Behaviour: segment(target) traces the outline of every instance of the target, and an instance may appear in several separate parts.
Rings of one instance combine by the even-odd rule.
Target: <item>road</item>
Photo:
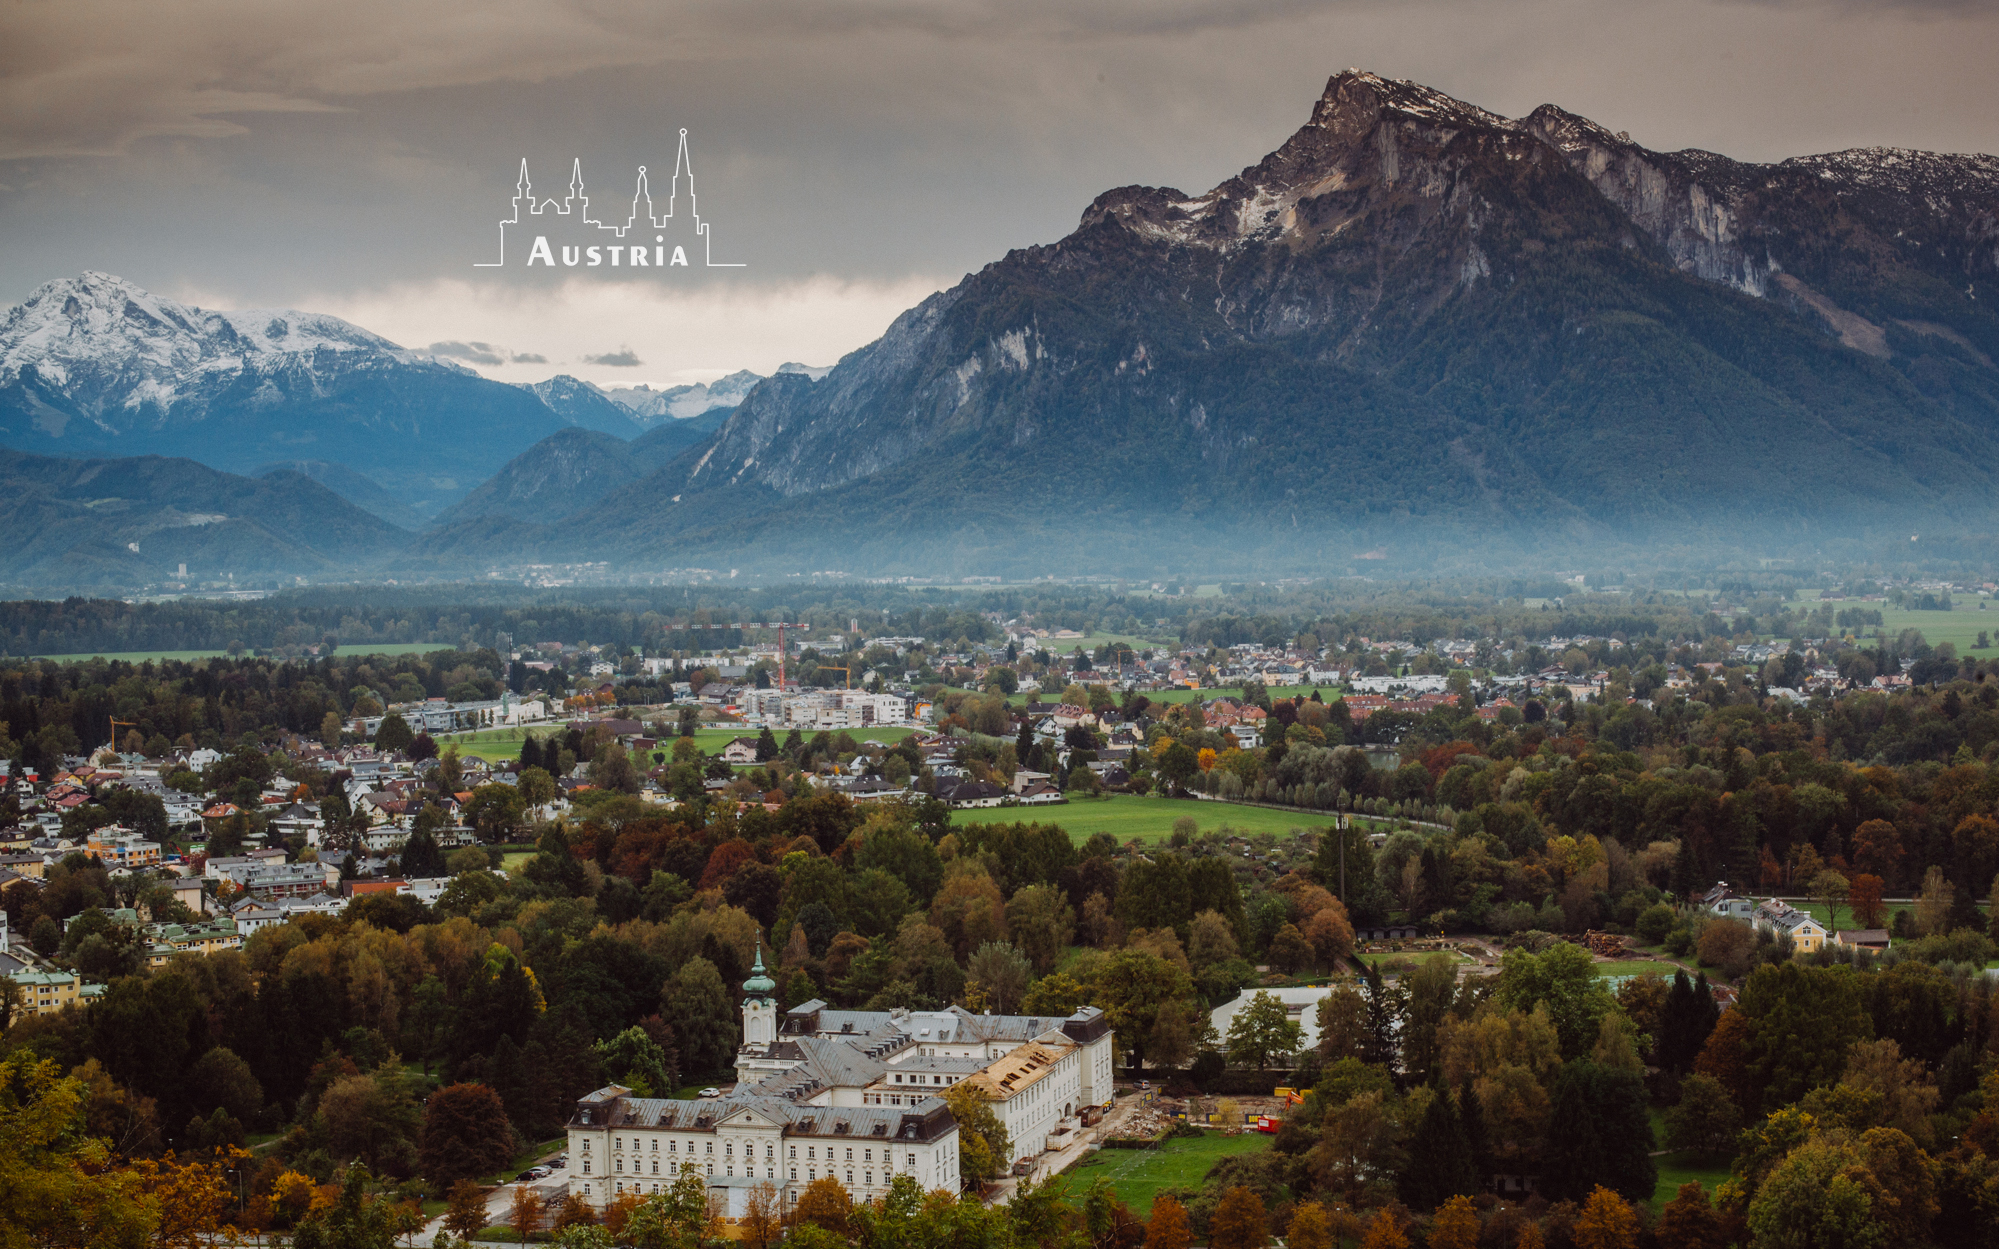
[[[486,1226],[508,1225],[515,1193],[522,1185],[510,1182],[501,1184],[489,1190],[486,1195]],[[547,1177],[525,1186],[543,1190],[545,1199],[567,1191],[568,1175],[566,1168],[553,1170]],[[439,1231],[443,1230],[443,1215],[426,1223],[416,1243],[426,1245],[432,1242]]]

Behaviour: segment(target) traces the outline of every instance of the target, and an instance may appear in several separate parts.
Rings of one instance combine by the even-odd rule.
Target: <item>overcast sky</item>
[[[822,365],[875,337],[901,309],[1015,247],[1061,238],[1097,192],[1135,182],[1201,191],[1260,159],[1306,119],[1328,76],[1349,65],[1423,82],[1512,117],[1554,101],[1655,148],[1703,147],[1754,161],[1869,144],[1999,153],[1999,0],[1920,3],[1706,0],[1583,3],[1564,0],[1107,0],[649,0],[486,0],[453,8],[391,0],[200,0],[142,6],[123,0],[29,0],[0,9],[0,304],[16,302],[44,280],[97,268],[211,308],[292,307],[339,314],[414,348],[448,343],[489,375],[515,381],[568,372],[606,384],[668,384],[796,359]],[[702,206],[718,258],[746,261],[746,269],[533,275],[520,268],[484,269],[523,156],[552,194],[579,157],[594,192],[629,198],[634,168],[671,169],[679,128],[688,128]]]

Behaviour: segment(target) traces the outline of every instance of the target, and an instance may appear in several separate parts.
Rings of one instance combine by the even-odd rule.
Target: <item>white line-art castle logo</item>
[[[712,253],[712,223],[702,220],[696,206],[687,135],[684,127],[680,131],[676,167],[662,213],[655,213],[645,166],[639,166],[631,210],[624,224],[606,224],[591,216],[589,196],[584,195],[580,158],[574,162],[568,196],[561,200],[535,198],[525,157],[522,161],[511,216],[498,222],[501,236],[498,260],[475,263],[474,267],[506,267],[509,247],[529,238],[525,268],[535,266],[663,270],[680,267],[730,268],[747,267],[745,263],[716,260]],[[686,208],[678,212],[682,177],[686,179]]]

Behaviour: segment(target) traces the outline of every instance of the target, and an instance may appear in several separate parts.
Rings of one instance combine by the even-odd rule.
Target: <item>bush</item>
[[[1637,933],[1646,944],[1660,944],[1675,928],[1678,920],[1671,908],[1663,904],[1655,904],[1638,914],[1635,925]]]
[[[1677,956],[1684,956],[1694,947],[1694,936],[1689,928],[1681,926],[1668,933],[1662,944],[1665,950]]]

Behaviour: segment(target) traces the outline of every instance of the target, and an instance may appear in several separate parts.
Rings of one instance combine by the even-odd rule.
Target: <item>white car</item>
[[[722,1091],[717,1087],[710,1086],[699,1091],[699,1098],[708,1098],[719,1097]]]

